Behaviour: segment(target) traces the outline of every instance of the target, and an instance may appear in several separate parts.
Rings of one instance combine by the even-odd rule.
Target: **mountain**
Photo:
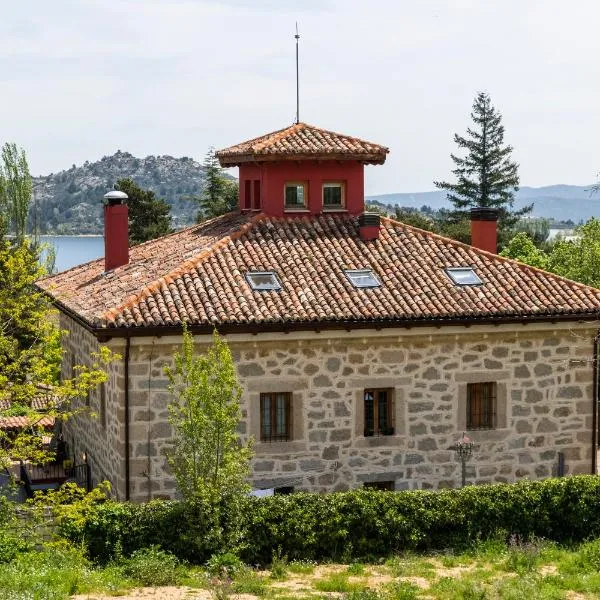
[[[560,184],[535,188],[524,186],[516,193],[515,208],[521,208],[530,204],[534,204],[532,215],[539,217],[552,218],[558,221],[564,221],[571,220],[575,222],[584,221],[594,216],[600,216],[600,193],[592,193],[592,185],[584,186],[564,185]],[[420,209],[424,204],[435,210],[442,208],[450,208],[450,204],[446,199],[446,191],[432,191],[430,192],[408,193],[398,193],[370,196],[366,200],[388,205],[396,205]]]
[[[73,165],[70,169],[45,176],[33,177],[34,204],[32,213],[36,215],[42,233],[68,234],[103,233],[102,200],[105,193],[113,189],[118,179],[129,177],[143,188],[155,191],[158,197],[164,198],[172,207],[173,226],[177,228],[194,222],[197,206],[189,197],[200,194],[204,179],[204,170],[201,164],[188,157],[175,158],[171,156],[148,156],[144,158],[136,158],[131,154],[120,150],[111,156],[106,156],[95,162],[86,162],[80,166]]]

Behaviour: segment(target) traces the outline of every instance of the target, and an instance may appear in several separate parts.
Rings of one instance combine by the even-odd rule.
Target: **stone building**
[[[201,352],[216,327],[232,348],[243,392],[240,436],[256,438],[251,480],[256,488],[332,491],[367,485],[391,489],[452,487],[460,484],[460,465],[451,446],[465,430],[476,445],[466,473],[470,482],[483,483],[596,471],[597,413],[595,358],[600,291],[495,255],[496,217],[490,210],[473,211],[473,247],[364,211],[363,165],[384,163],[388,148],[300,123],[217,153],[223,166],[240,166],[240,210],[130,249],[126,247],[127,201],[118,192],[106,195],[106,257],[39,281],[58,307],[62,327],[68,331],[64,369],[89,361],[90,353],[105,343],[123,358],[111,364],[108,382],[86,401],[97,417],[80,416],[65,425],[65,434],[74,456],[86,453],[94,481],[110,480],[115,497],[140,501],[176,493],[163,456],[171,434],[167,418],[168,391],[164,370],[181,341],[181,323],[187,323]]]

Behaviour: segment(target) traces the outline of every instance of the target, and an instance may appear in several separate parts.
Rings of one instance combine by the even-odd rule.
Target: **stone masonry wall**
[[[498,426],[495,430],[467,432],[476,444],[474,454],[468,465],[467,479],[475,483],[508,482],[521,478],[544,478],[557,473],[558,452],[564,452],[567,475],[591,471],[592,441],[592,331],[579,325],[563,326],[553,324],[542,330],[539,326],[498,326],[485,333],[475,327],[449,333],[443,329],[407,334],[405,329],[378,335],[341,332],[336,334],[315,333],[313,339],[295,339],[290,335],[271,336],[269,342],[253,335],[254,342],[229,340],[244,390],[240,434],[256,438],[252,480],[256,487],[293,486],[297,489],[324,491],[351,489],[373,481],[395,481],[395,489],[454,487],[460,485],[460,465],[450,447],[466,427],[466,391],[468,382],[498,382]],[[163,370],[177,348],[172,339],[139,339],[132,344],[130,373],[131,431],[131,493],[134,500],[173,496],[176,488],[163,456],[172,434],[167,419],[167,382]],[[292,392],[293,441],[262,444],[259,440],[259,404],[260,392]],[[363,437],[363,391],[369,387],[393,389],[395,436]],[[119,451],[102,454],[112,461]]]
[[[77,464],[81,463],[85,452],[90,465],[93,486],[105,480],[110,482],[113,496],[123,500],[125,487],[124,458],[125,447],[124,438],[124,372],[122,358],[110,364],[108,373],[109,378],[105,385],[105,419],[102,418],[101,395],[100,387],[92,392],[88,399],[77,399],[72,407],[83,410],[63,424],[63,430],[70,455]],[[62,376],[70,378],[72,375],[72,365],[92,366],[91,354],[99,350],[99,344],[94,336],[67,316],[61,313],[60,318],[60,327],[68,333],[63,340],[64,353],[62,367]],[[113,343],[110,348],[122,355],[121,343]]]

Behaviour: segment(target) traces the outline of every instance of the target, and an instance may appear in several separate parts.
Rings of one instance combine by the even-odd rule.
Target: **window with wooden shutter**
[[[260,397],[260,409],[261,441],[267,442],[288,441],[291,439],[291,392],[280,392],[278,393],[263,393]]]
[[[467,429],[471,430],[480,429],[495,429],[496,423],[497,386],[496,382],[481,382],[467,384]]]

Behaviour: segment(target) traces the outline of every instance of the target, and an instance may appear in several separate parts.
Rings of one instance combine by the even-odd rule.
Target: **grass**
[[[378,564],[357,562],[347,565],[318,565],[310,561],[291,561],[274,555],[270,571],[259,571],[242,564],[233,554],[215,556],[204,568],[184,564],[159,548],[149,548],[101,567],[92,565],[79,550],[64,544],[49,545],[41,551],[23,551],[0,565],[0,600],[65,600],[73,594],[102,593],[108,595],[126,595],[131,588],[182,585],[210,590],[216,600],[230,598],[237,594],[246,594],[250,597],[278,600],[339,598],[345,600],[413,600],[429,598],[444,600],[459,598],[470,600],[559,600],[579,594],[586,598],[600,597],[600,538],[571,549],[537,539],[523,540],[512,539],[508,542],[494,540],[479,544],[462,553],[400,554]]]

